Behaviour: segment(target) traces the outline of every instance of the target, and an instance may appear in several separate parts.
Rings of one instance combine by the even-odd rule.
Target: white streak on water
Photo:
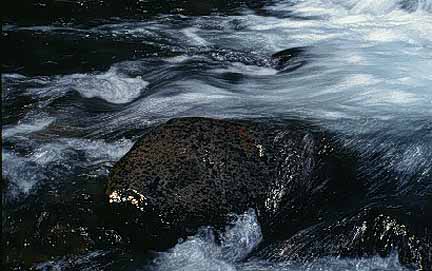
[[[3,129],[2,132],[2,137],[5,138],[22,135],[30,134],[34,132],[40,131],[46,128],[52,123],[53,123],[55,119],[51,117],[47,117],[47,118],[36,119],[30,122],[22,121],[21,121],[16,125],[12,127],[8,127]]]
[[[246,65],[242,63],[236,62],[231,64],[231,66],[224,69],[217,69],[213,70],[213,72],[218,73],[224,73],[228,72],[233,73],[237,73],[246,75],[257,76],[266,76],[275,75],[279,72],[277,70],[269,67],[263,67],[252,65]]]
[[[182,30],[181,29],[181,33],[183,33],[187,40],[194,45],[203,46],[205,47],[210,45],[208,41],[207,41],[203,38],[197,33],[198,29],[194,27],[190,27]]]
[[[74,90],[80,93],[84,98],[91,98],[95,97],[103,99],[108,102],[118,104],[130,102],[139,97],[142,91],[144,91],[149,83],[141,78],[140,76],[130,77],[120,73],[115,66],[106,72],[102,73],[76,74],[55,77],[50,80],[47,85],[41,88],[34,88],[29,90],[33,95],[37,95],[43,97],[51,97],[62,96],[67,90]]]
[[[363,14],[367,13],[375,15],[380,15],[387,14],[391,12],[398,11],[402,9],[412,12],[425,12],[432,11],[432,1],[428,0],[331,0],[332,3],[343,6],[349,10],[349,12],[357,14]]]
[[[97,167],[101,164],[111,164],[121,158],[131,148],[133,143],[129,140],[120,140],[111,144],[101,140],[71,139],[63,138],[49,143],[43,143],[34,149],[30,154],[23,156],[10,151],[2,151],[2,177],[6,179],[13,185],[9,196],[14,197],[22,193],[27,194],[33,190],[41,181],[47,181],[47,178],[57,175],[51,167],[62,166],[61,174],[64,175],[72,174],[76,167],[84,166],[88,168]],[[106,172],[93,171],[89,174],[95,175],[102,174],[106,174]],[[77,155],[81,155],[83,159],[76,160]]]
[[[314,46],[310,50],[318,56],[317,63],[310,63],[310,69],[316,64],[322,70],[317,73],[309,72],[307,67],[300,73],[284,80],[285,85],[272,84],[272,89],[286,90],[281,101],[285,104],[293,104],[300,99],[309,99],[309,102],[330,100],[336,106],[349,105],[351,109],[358,109],[350,114],[355,115],[398,114],[404,109],[412,113],[432,114],[432,99],[430,91],[432,76],[428,71],[432,69],[432,17],[431,13],[417,12],[411,13],[396,7],[401,5],[396,1],[372,1],[378,5],[369,4],[368,9],[379,9],[379,16],[367,12],[353,11],[335,1],[316,1],[300,1],[294,6],[282,2],[269,10],[291,11],[298,15],[312,18],[308,20],[250,17],[250,19],[257,21],[249,27],[269,40],[277,40],[278,50],[295,46]],[[372,80],[351,80],[367,74]],[[299,89],[299,96],[294,98],[291,94],[295,89]],[[315,115],[315,109],[307,106],[304,109]],[[314,86],[319,82],[330,82],[334,82],[328,85]],[[325,110],[328,105],[324,101],[319,108]],[[324,97],[331,92],[335,93],[334,97]],[[346,115],[346,107],[339,107]],[[359,5],[365,1],[354,1]]]

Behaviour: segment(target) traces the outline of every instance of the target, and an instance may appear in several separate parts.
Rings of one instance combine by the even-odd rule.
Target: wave
[[[366,13],[378,15],[387,14],[394,11],[399,10],[410,12],[432,12],[432,1],[428,0],[341,0],[331,0],[333,3],[344,6],[353,13],[358,14],[362,14]]]
[[[196,235],[178,243],[174,248],[167,252],[161,252],[156,260],[150,270],[156,271],[195,270],[206,270],[210,271],[223,270],[232,271],[236,270],[234,263],[244,259],[258,244],[262,238],[261,230],[257,220],[256,214],[252,209],[244,214],[237,216],[233,219],[233,226],[222,235],[219,242],[216,240],[215,231],[211,228],[204,228]]]
[[[140,75],[132,77],[121,73],[114,64],[108,71],[95,73],[81,73],[65,75],[31,77],[27,77],[23,75],[15,74],[6,74],[2,76],[6,82],[3,84],[27,84],[26,94],[30,94],[40,99],[47,98],[51,99],[62,96],[71,91],[75,91],[85,98],[100,98],[110,103],[117,104],[128,103],[139,97],[149,84]]]
[[[132,78],[118,73],[115,68],[112,68],[106,72],[97,74],[75,74],[59,77],[55,79],[51,86],[38,90],[32,90],[49,96],[53,96],[51,92],[61,92],[65,90],[74,90],[80,93],[84,98],[91,98],[95,97],[103,99],[111,103],[126,103],[136,99],[147,86],[149,83],[145,81],[139,76]]]

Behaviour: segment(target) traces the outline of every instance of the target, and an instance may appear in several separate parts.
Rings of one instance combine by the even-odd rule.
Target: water
[[[250,259],[243,261],[247,256],[262,240],[261,230],[254,211],[250,210],[244,214],[233,216],[232,224],[228,228],[219,241],[215,240],[215,231],[210,227],[202,228],[196,235],[180,241],[175,247],[166,252],[157,253],[153,260],[149,263],[136,269],[135,270],[156,271],[186,270],[207,271],[256,271],[260,270],[283,271],[296,271],[300,270],[317,271],[328,270],[343,271],[347,270],[364,271],[407,271],[410,270],[400,265],[396,254],[394,253],[385,258],[375,257],[351,259],[324,257],[302,265],[294,262],[274,263],[267,261],[255,259]],[[100,251],[95,251],[76,259],[72,259],[81,270],[91,270],[97,268],[102,270],[103,266],[91,262],[108,254]],[[61,260],[44,263],[37,266],[37,270],[66,270],[69,266],[67,260]],[[130,266],[127,270],[133,270]]]
[[[181,242],[168,252],[162,253],[156,258],[150,270],[166,271],[171,270],[209,270],[213,271],[232,270],[250,271],[257,270],[272,270],[289,271],[306,270],[310,271],[327,270],[354,270],[358,271],[371,270],[405,270],[398,262],[397,255],[393,255],[387,258],[382,258],[378,257],[362,259],[339,259],[328,257],[323,258],[305,265],[301,265],[294,263],[273,263],[265,261],[252,259],[245,262],[240,261],[259,244],[262,239],[260,228],[253,211],[249,211],[233,219],[233,226],[225,233],[220,242],[215,242],[213,233],[211,228],[202,229],[197,235]]]
[[[359,152],[364,162],[362,174],[370,177],[372,194],[388,189],[391,195],[418,199],[420,203],[432,196],[432,0],[416,0],[342,1],[336,0],[279,1],[249,2],[237,1],[198,5],[191,1],[160,4],[130,1],[130,11],[123,6],[111,11],[109,2],[80,1],[81,5],[65,1],[64,6],[33,6],[12,6],[1,33],[7,47],[2,77],[2,176],[6,177],[8,185],[3,198],[7,207],[12,209],[45,191],[60,189],[74,182],[81,186],[107,175],[112,164],[128,151],[137,137],[145,128],[173,117],[188,116],[205,116],[231,118],[256,118],[265,117],[307,119],[336,133],[343,144]],[[259,229],[251,214],[241,217],[231,232],[239,238],[252,238],[245,248],[218,246],[208,231],[178,244],[172,251],[159,256],[155,270],[207,270],[211,267],[215,270],[387,270],[402,269],[395,257],[351,260],[324,258],[308,266],[284,265],[253,261],[239,261],[232,253],[245,253],[259,242]],[[270,55],[292,47],[295,57],[281,67],[275,64]],[[70,18],[64,12],[69,9],[71,4]],[[43,12],[32,14],[32,8]],[[41,16],[50,11],[54,16]]]

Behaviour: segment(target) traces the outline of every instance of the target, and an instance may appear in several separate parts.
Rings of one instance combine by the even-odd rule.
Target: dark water
[[[12,1],[5,5],[2,29],[3,58],[2,65],[2,157],[3,235],[11,235],[35,229],[25,220],[72,206],[75,199],[94,198],[113,164],[129,150],[135,140],[146,128],[174,117],[187,116],[205,116],[229,118],[263,118],[308,120],[335,133],[342,144],[358,152],[362,162],[361,175],[370,181],[370,195],[394,205],[407,204],[414,210],[431,210],[432,180],[432,2],[427,0],[337,1],[312,0],[308,1],[83,1]],[[221,245],[214,242],[211,233],[205,232],[177,245],[173,251],[155,255],[141,254],[134,250],[115,250],[109,245],[99,245],[93,250],[64,258],[51,251],[52,259],[38,258],[42,263],[34,268],[45,270],[103,270],[108,268],[132,270],[403,270],[396,255],[358,259],[320,258],[307,265],[253,261],[239,261],[261,242],[260,228],[253,212],[237,214],[234,227]],[[281,62],[275,61],[272,55],[287,49],[291,58]],[[78,208],[69,212],[71,217],[93,216]]]

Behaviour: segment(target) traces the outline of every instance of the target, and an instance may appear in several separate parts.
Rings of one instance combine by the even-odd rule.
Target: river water
[[[421,201],[432,196],[432,0],[283,0],[279,1],[170,1],[129,1],[130,6],[101,1],[65,1],[54,4],[47,1],[32,5],[12,6],[2,28],[2,38],[6,46],[2,78],[2,175],[8,183],[2,197],[5,208],[17,208],[35,197],[67,187],[82,187],[102,180],[113,164],[128,151],[141,132],[150,126],[174,117],[187,116],[204,116],[228,118],[293,118],[311,121],[337,134],[342,144],[359,152],[364,160],[364,176],[383,176],[371,179],[376,190],[391,190],[391,194]],[[307,265],[242,260],[261,240],[260,229],[253,212],[237,215],[234,225],[220,245],[215,243],[210,229],[179,243],[172,251],[162,253],[150,264],[121,264],[125,269],[134,270],[352,270],[403,270],[395,255],[351,260],[325,257]],[[106,252],[97,250],[80,257],[89,269],[99,268],[93,260]],[[277,66],[270,56],[287,48],[292,57],[285,63]],[[68,269],[63,259],[38,265],[40,269],[49,268]]]

